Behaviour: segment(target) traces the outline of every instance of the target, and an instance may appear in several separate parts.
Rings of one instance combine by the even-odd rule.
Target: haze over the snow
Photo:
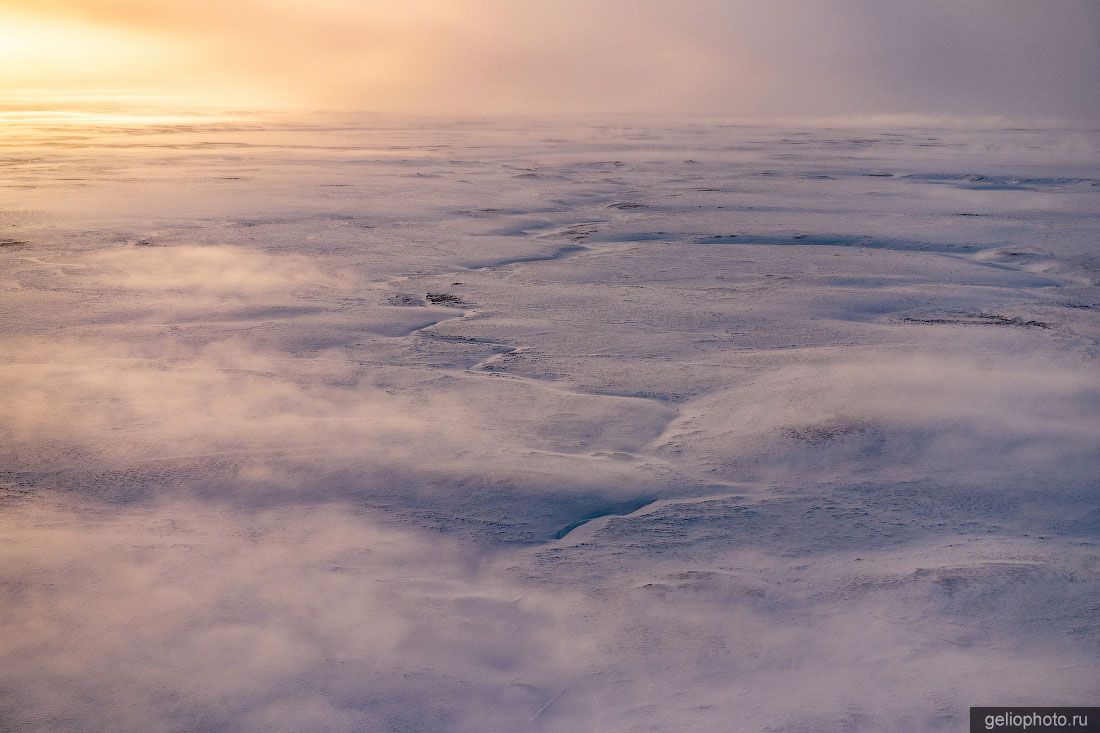
[[[1083,705],[1100,698],[1100,135],[1097,129],[1097,2],[306,0],[0,0],[0,731],[151,733],[642,731],[821,733],[964,730],[970,705]]]

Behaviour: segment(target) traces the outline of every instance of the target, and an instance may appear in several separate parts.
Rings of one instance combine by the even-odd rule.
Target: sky
[[[122,98],[188,102],[202,106],[298,109],[348,109],[421,114],[683,114],[737,117],[809,117],[888,114],[1059,119],[1089,124],[1100,120],[1100,4],[1092,0],[943,0],[474,0],[121,0],[0,0],[0,92],[10,103],[25,99]]]

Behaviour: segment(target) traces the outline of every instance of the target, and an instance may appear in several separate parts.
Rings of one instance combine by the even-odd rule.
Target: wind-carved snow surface
[[[1095,133],[1051,130],[783,129],[716,124],[398,123],[388,119],[319,119],[124,128],[17,125],[4,132],[1,258],[0,469],[0,729],[113,731],[960,730],[971,704],[1087,704],[1098,699],[1099,264],[1100,170]]]

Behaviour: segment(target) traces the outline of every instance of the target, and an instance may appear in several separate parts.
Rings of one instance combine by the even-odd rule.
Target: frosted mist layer
[[[389,118],[313,117],[136,126],[15,122],[0,136],[0,320],[0,729],[117,731],[604,730],[959,730],[971,704],[1087,704],[1097,696],[1100,265],[1100,141],[1093,131],[883,128],[793,129],[708,123],[399,122]]]

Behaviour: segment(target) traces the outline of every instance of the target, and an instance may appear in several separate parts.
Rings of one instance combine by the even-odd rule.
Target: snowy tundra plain
[[[1095,131],[908,127],[783,127],[705,122],[407,121],[367,117],[87,120],[33,115],[8,119],[0,139],[0,730],[117,731],[964,731],[969,705],[1095,703],[1100,687],[1100,368],[1100,138]]]

